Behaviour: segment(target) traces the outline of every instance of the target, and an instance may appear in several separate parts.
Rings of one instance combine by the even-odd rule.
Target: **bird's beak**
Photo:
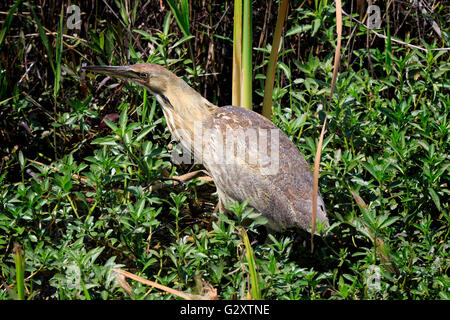
[[[135,71],[129,66],[87,66],[82,68],[86,70],[99,73],[113,77],[132,81],[141,84],[142,79],[141,74]]]

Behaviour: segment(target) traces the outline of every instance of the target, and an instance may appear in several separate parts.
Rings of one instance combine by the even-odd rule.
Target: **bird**
[[[312,214],[313,180],[311,170],[302,154],[293,142],[270,120],[251,110],[237,106],[217,106],[210,102],[191,87],[182,79],[161,65],[146,63],[124,66],[85,66],[85,70],[132,82],[143,87],[153,94],[161,106],[169,130],[173,138],[181,143],[182,148],[191,152],[196,160],[202,163],[212,178],[217,189],[219,210],[223,213],[230,202],[248,203],[247,205],[267,219],[266,228],[271,231],[281,231],[288,228],[295,227],[305,230],[311,229]],[[329,223],[323,199],[318,191],[317,202],[317,219],[326,227]]]

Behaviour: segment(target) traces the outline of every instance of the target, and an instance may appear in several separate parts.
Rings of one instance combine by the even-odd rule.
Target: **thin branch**
[[[351,16],[343,10],[342,9],[342,13],[346,16],[349,17],[356,22],[366,28],[376,36],[383,39],[387,39],[387,36],[386,36],[375,31],[371,29],[366,25],[357,19]],[[417,49],[423,51],[428,52],[428,49],[415,45],[404,42],[400,40],[394,39],[396,38],[391,38],[391,41],[408,47]],[[450,48],[434,48],[429,50],[433,51],[449,51],[450,49]]]

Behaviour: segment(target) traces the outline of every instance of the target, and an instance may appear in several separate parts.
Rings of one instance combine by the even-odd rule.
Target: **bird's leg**
[[[219,213],[225,214],[226,212],[225,203],[225,199],[224,195],[218,187],[216,185],[217,190],[218,200],[218,202],[213,212],[214,213],[221,212]]]
[[[213,213],[215,213],[219,212],[223,214],[224,212],[225,214],[225,208],[223,202],[219,196],[219,199],[217,205],[216,205],[214,210]]]
[[[219,212],[223,214],[224,214],[226,210],[225,209],[224,203],[222,199],[220,198],[219,197],[218,206],[217,204]]]
[[[220,205],[220,199],[215,207],[215,210],[214,208],[213,213],[218,213],[216,212],[220,211],[220,207],[219,209]]]

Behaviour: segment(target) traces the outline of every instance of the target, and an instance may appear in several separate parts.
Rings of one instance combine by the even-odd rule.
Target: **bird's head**
[[[172,87],[183,86],[184,82],[174,74],[163,67],[159,65],[147,63],[138,64],[127,66],[88,66],[83,68],[87,70],[107,75],[111,77],[127,80],[140,85],[146,88],[155,94],[165,95],[166,91],[170,90]]]
[[[171,132],[178,128],[192,129],[195,121],[201,121],[211,113],[216,107],[194,90],[183,80],[170,71],[159,65],[146,63],[141,63],[128,66],[93,66],[83,67],[87,71],[100,73],[112,77],[127,80],[140,85],[144,87],[151,92],[162,106],[164,114],[168,121]]]

